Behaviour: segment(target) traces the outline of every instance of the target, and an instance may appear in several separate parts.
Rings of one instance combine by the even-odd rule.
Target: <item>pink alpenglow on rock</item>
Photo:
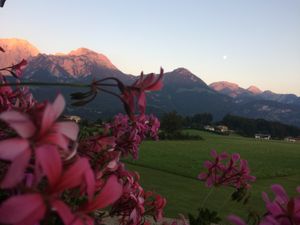
[[[255,177],[250,175],[250,171],[247,160],[241,159],[239,154],[235,153],[231,155],[225,152],[219,154],[214,150],[212,150],[211,153],[213,160],[208,160],[204,162],[204,166],[207,170],[207,172],[202,172],[198,175],[198,179],[205,182],[207,187],[218,186],[231,186],[235,188],[249,188],[250,186],[249,182],[255,181]]]

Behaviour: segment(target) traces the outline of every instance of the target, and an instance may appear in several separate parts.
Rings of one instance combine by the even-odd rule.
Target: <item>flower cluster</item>
[[[73,154],[77,147],[76,142],[78,131],[78,125],[72,122],[58,122],[57,120],[61,114],[65,106],[65,102],[62,96],[60,94],[53,103],[45,103],[42,107],[39,105],[32,110],[31,114],[27,114],[16,111],[8,111],[0,113],[0,119],[3,121],[15,132],[15,136],[5,139],[0,142],[0,158],[8,166],[0,185],[5,190],[15,189],[19,190],[17,195],[11,197],[4,201],[0,208],[0,222],[7,224],[34,224],[46,218],[49,212],[55,212],[65,224],[70,224],[71,221],[77,221],[78,224],[83,224],[87,221],[93,220],[86,214],[96,209],[103,208],[117,200],[122,194],[122,185],[115,176],[97,179],[89,163],[88,159],[77,155]],[[76,189],[80,192],[72,193],[72,199],[65,199],[65,193]],[[75,204],[77,210],[71,211],[74,206],[71,201],[75,199],[85,199],[79,204]],[[98,183],[102,184],[96,189]],[[101,200],[106,198],[106,203]],[[109,192],[115,189],[114,193]]]
[[[110,130],[116,141],[116,145],[115,148],[122,153],[123,157],[131,154],[134,159],[138,159],[138,150],[139,146],[144,139],[149,136],[156,140],[158,139],[158,131],[160,124],[159,120],[155,116],[151,115],[150,116],[146,115],[135,115],[132,119],[127,115],[118,114],[120,115],[115,116],[113,121],[109,124],[106,125],[106,128]]]
[[[124,181],[124,190],[123,194],[119,200],[114,204],[111,211],[111,215],[120,217],[120,224],[127,224],[134,225],[143,224],[143,221],[146,216],[151,216],[157,221],[161,220],[163,216],[163,209],[166,204],[166,199],[161,196],[156,194],[152,192],[145,192],[141,185],[139,183],[139,175],[135,172],[130,172],[125,170],[123,165],[118,173],[123,177]]]
[[[207,172],[203,172],[198,175],[198,177],[201,181],[205,181],[207,187],[218,186],[231,186],[238,189],[243,188],[247,188],[250,186],[249,183],[255,181],[255,177],[250,175],[250,171],[247,160],[241,159],[239,154],[236,153],[231,155],[227,153],[223,152],[224,153],[219,154],[214,150],[212,150],[211,153],[213,160],[208,160],[204,162],[204,166],[207,170]]]
[[[12,75],[19,78],[21,76],[23,67],[26,66],[27,62],[26,60],[22,60],[21,62],[15,65],[9,67],[3,68],[0,69],[0,84],[4,86],[0,86],[0,112],[7,111],[5,110],[17,109],[23,111],[28,111],[36,102],[33,98],[32,94],[30,93],[28,88],[24,88],[18,87],[14,88],[10,87],[8,83],[5,75],[1,73],[1,71],[8,72]]]
[[[270,187],[275,195],[274,201],[271,201],[266,193],[263,193],[263,198],[265,202],[266,206],[267,212],[264,217],[259,224],[262,225],[295,225],[300,224],[300,195],[299,195],[295,197],[289,197],[282,186],[277,184],[275,184]],[[228,219],[234,224],[239,225],[246,225],[246,223],[240,218],[234,215],[230,215]],[[299,194],[300,194],[300,187],[298,187],[297,190]]]

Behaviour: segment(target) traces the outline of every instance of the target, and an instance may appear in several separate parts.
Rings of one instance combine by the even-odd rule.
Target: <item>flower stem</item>
[[[223,202],[221,206],[218,211],[219,212],[221,212],[226,204],[228,203],[231,198],[231,196],[230,194],[228,199],[227,197]]]
[[[5,86],[62,86],[78,88],[86,88],[92,86],[89,84],[71,83],[62,83],[56,82],[52,83],[44,82],[21,82],[19,83],[12,83],[0,84],[0,87]]]
[[[210,190],[203,200],[201,204],[201,208],[203,208],[206,202],[210,196],[213,192],[215,188],[214,185],[211,189],[210,187]]]

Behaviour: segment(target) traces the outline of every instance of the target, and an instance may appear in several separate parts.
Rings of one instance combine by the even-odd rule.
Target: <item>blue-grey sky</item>
[[[185,67],[197,75],[207,83],[224,80],[237,83],[246,88],[253,84],[264,90],[268,89],[282,93],[295,93],[300,95],[300,0],[125,0],[7,0],[5,7],[0,9],[0,21],[1,27],[0,38],[16,37],[26,39],[36,46],[42,52],[49,53],[66,52],[79,47],[86,47],[102,53],[109,57],[116,66],[125,73],[138,74],[142,69],[146,72],[158,72],[161,65],[167,71],[180,67]]]

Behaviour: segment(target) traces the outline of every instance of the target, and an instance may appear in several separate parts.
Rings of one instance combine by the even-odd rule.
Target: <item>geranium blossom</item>
[[[24,87],[23,88],[17,87],[14,89],[9,86],[0,86],[0,112],[1,112],[14,109],[15,110],[26,112],[32,108],[36,102],[33,97],[28,88]],[[5,78],[0,75],[0,84],[6,85],[8,84]]]
[[[163,69],[161,69],[160,74],[159,76],[155,76],[153,73],[146,76],[145,76],[142,72],[140,77],[130,86],[126,86],[122,91],[122,95],[121,96],[125,103],[125,107],[128,114],[132,116],[134,114],[135,110],[135,99],[137,102],[139,110],[142,115],[145,114],[146,104],[146,97],[145,92],[148,91],[156,91],[160,90],[163,86],[162,77],[163,79]]]
[[[116,177],[112,176],[108,178],[101,191],[95,198],[80,209],[74,212],[72,212],[68,205],[57,197],[59,192],[77,186],[82,182],[81,177],[76,175],[76,172],[85,171],[85,167],[82,167],[85,162],[83,159],[79,159],[74,165],[73,167],[66,171],[66,173],[55,177],[57,186],[45,193],[38,193],[19,195],[10,198],[1,204],[0,209],[0,223],[11,224],[33,225],[39,222],[44,218],[46,211],[50,210],[57,213],[61,218],[65,225],[74,224],[82,225],[89,224],[94,224],[93,219],[86,214],[95,210],[104,208],[118,200],[122,193],[122,185],[118,182]],[[47,208],[50,204],[51,208]]]
[[[0,71],[4,71],[8,72],[16,78],[20,78],[22,74],[23,70],[23,66],[24,68],[27,64],[27,60],[23,59],[22,58],[21,62],[18,63],[14,65],[3,68],[0,68]]]
[[[163,216],[163,210],[166,204],[166,199],[161,196],[156,194],[152,192],[145,192],[141,185],[139,183],[140,178],[138,173],[134,172],[128,172],[125,168],[123,164],[119,169],[118,173],[120,177],[122,177],[124,184],[123,193],[119,200],[114,204],[110,213],[112,216],[116,216],[120,217],[120,224],[125,225],[138,225],[142,223],[143,219],[147,216],[151,216],[157,221],[161,220]]]
[[[8,126],[14,130],[17,134],[17,136],[0,142],[0,159],[6,160],[11,162],[11,165],[1,183],[1,187],[6,188],[13,187],[23,179],[25,170],[29,162],[31,154],[35,155],[42,151],[51,154],[52,151],[58,151],[66,155],[70,154],[69,143],[77,139],[78,127],[74,122],[56,122],[63,110],[65,105],[65,101],[61,95],[58,96],[53,104],[48,103],[42,110],[38,110],[32,113],[32,115],[21,113],[17,111],[6,111],[0,114],[0,119],[8,124]],[[36,157],[36,165],[40,165],[38,154]],[[48,146],[53,145],[54,147],[49,150]],[[37,171],[41,167],[36,167]]]
[[[296,225],[300,224],[300,195],[299,195],[295,197],[289,197],[284,189],[281,185],[275,184],[270,187],[275,195],[275,197],[273,201],[270,200],[268,196],[264,191],[263,198],[265,202],[267,211],[259,224],[260,225]],[[246,225],[246,222],[240,218],[234,215],[232,215],[227,218],[234,224],[239,225]],[[299,194],[300,194],[300,187],[298,187],[297,190]]]
[[[115,148],[122,153],[122,155],[126,156],[130,153],[134,159],[138,159],[138,154],[139,146],[144,139],[148,136],[150,136],[154,139],[158,139],[158,131],[160,124],[157,118],[152,115],[149,116],[145,115],[135,116],[132,121],[127,115],[118,114],[120,115],[115,116],[113,121],[109,125],[108,123],[106,128],[111,130],[113,135],[116,140],[116,144]]]
[[[272,224],[277,224],[287,225],[300,224],[300,195],[296,197],[289,197],[282,186],[277,184],[273,184],[271,188],[275,195],[275,197],[273,201],[271,201],[266,193],[263,193],[263,198],[265,202],[268,213],[266,217],[263,220],[261,224],[263,225]],[[300,194],[299,188],[298,186],[298,191]]]
[[[240,159],[240,155],[236,153],[231,155],[227,153],[223,152],[224,153],[219,154],[214,150],[212,150],[211,153],[213,160],[208,160],[204,162],[204,167],[209,171],[200,173],[198,176],[199,179],[206,182],[207,187],[224,185],[227,186],[231,186],[237,188],[249,188],[249,182],[253,182],[255,179],[255,177],[250,175],[250,171],[247,160]]]

